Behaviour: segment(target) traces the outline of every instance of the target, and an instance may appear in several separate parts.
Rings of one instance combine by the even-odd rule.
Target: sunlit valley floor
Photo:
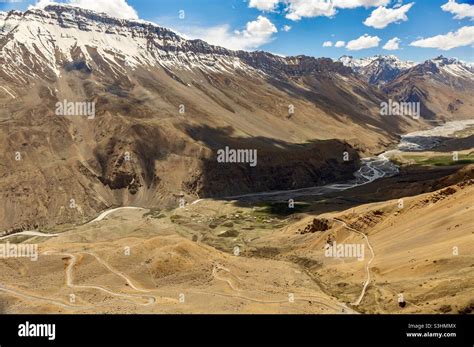
[[[399,176],[379,180],[370,184],[316,199],[312,198],[297,202],[293,210],[281,203],[202,200],[175,210],[159,210],[123,209],[81,226],[60,226],[48,232],[59,235],[55,237],[14,236],[7,238],[9,242],[39,243],[39,258],[36,262],[26,259],[4,259],[1,263],[0,299],[2,312],[21,313],[253,313],[468,313],[472,310],[474,289],[474,238],[473,217],[474,170],[472,165],[424,166],[413,165],[403,168]],[[327,258],[324,248],[327,242],[365,244],[364,260]],[[405,305],[399,305],[401,295]]]

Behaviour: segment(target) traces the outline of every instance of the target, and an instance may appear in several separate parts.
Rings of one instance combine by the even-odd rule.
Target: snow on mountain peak
[[[394,79],[403,72],[416,65],[416,63],[409,61],[403,61],[394,55],[375,55],[375,56],[359,59],[355,59],[350,56],[343,56],[338,60],[346,66],[351,67],[354,71],[372,84],[384,84]]]
[[[376,58],[377,57],[370,57],[358,59],[351,56],[350,56],[345,55],[338,59],[339,63],[340,62],[345,66],[350,67],[354,70],[358,70],[368,65],[373,62]]]
[[[375,62],[379,64],[383,63],[384,64],[388,64],[394,67],[401,69],[407,69],[416,65],[416,63],[409,61],[404,61],[400,60],[397,56],[393,55],[375,55],[375,56],[358,59],[351,57],[353,56],[348,56],[344,55],[338,60],[346,66],[352,67],[354,69],[358,69],[366,67],[371,64]]]
[[[466,63],[459,60],[455,58],[447,58],[441,55],[437,57],[428,61],[436,65],[437,68],[442,72],[446,74],[454,76],[458,78],[470,79],[474,79],[474,69],[472,64]]]
[[[189,70],[200,69],[213,72],[232,72],[237,69],[249,72],[279,74],[303,62],[306,73],[349,73],[349,69],[335,66],[330,59],[318,59],[310,57],[279,57],[263,52],[252,52],[232,51],[224,48],[210,45],[200,40],[187,40],[170,30],[150,22],[116,18],[106,14],[63,4],[52,4],[42,8],[32,8],[24,12],[16,11],[0,12],[0,76],[13,81],[26,82],[29,78],[44,77],[51,79],[57,78],[65,67],[77,63],[85,64],[103,75],[120,77],[127,74],[127,69],[146,68],[160,66],[166,69]],[[416,64],[408,61],[402,61],[394,55],[378,55],[360,59],[349,56],[342,56],[339,60],[344,66],[349,67],[373,84],[385,84]],[[465,71],[472,71],[472,67],[466,64],[457,66],[456,60],[439,57],[432,60],[436,66],[448,69],[451,74],[465,75]]]
[[[26,80],[30,77],[35,77],[38,71],[50,71],[50,77],[59,76],[63,67],[69,63],[77,61],[95,62],[99,65],[107,65],[109,72],[115,75],[122,75],[126,73],[126,69],[141,66],[153,66],[160,65],[166,68],[191,69],[196,66],[215,71],[229,69],[234,65],[234,57],[208,54],[214,48],[198,41],[188,41],[170,30],[146,21],[118,19],[105,14],[66,5],[49,5],[42,9],[34,8],[24,12],[10,11],[0,25],[0,39],[9,34],[9,39],[0,46],[0,61],[4,67],[4,73],[12,79]],[[216,48],[220,53],[225,49]],[[23,61],[23,57],[27,57],[28,61]],[[17,76],[11,75],[19,71]]]

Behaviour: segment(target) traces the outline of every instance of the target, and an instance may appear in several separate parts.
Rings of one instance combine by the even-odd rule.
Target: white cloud
[[[247,23],[245,29],[240,31],[231,31],[230,26],[226,24],[224,25],[207,28],[197,27],[177,28],[180,33],[186,38],[203,40],[211,44],[220,46],[235,50],[253,50],[269,42],[273,39],[273,34],[278,31],[274,24],[264,16],[259,16],[256,20]]]
[[[249,5],[250,8],[255,8],[262,11],[271,11],[275,10],[280,1],[281,0],[250,0]]]
[[[286,18],[297,21],[301,19],[301,18],[322,16],[331,17],[337,14],[337,8],[346,9],[351,9],[359,7],[371,7],[387,5],[392,0],[280,0],[287,4],[286,13],[287,11]]]
[[[292,27],[288,25],[284,25],[282,29],[282,31],[287,32],[289,32],[292,28]]]
[[[400,49],[399,45],[401,41],[399,38],[395,37],[391,39],[387,41],[387,42],[383,47],[383,49],[388,50],[398,50]]]
[[[322,46],[325,47],[332,47],[333,45],[332,41],[325,41]]]
[[[414,4],[413,2],[399,7],[393,8],[379,7],[372,12],[371,14],[364,22],[365,25],[379,29],[385,28],[388,25],[395,22],[398,23],[402,21],[407,21],[408,19],[406,14]]]
[[[447,3],[441,6],[441,9],[446,12],[449,12],[455,15],[454,18],[456,19],[460,19],[469,18],[474,21],[474,5],[464,4],[460,4],[458,3],[454,0],[449,0]]]
[[[337,12],[333,4],[332,0],[287,0],[288,2],[287,12],[286,18],[297,21],[304,17],[310,17],[325,16],[330,17],[336,14]]]
[[[381,39],[379,37],[375,36],[370,36],[366,34],[357,39],[349,41],[345,47],[349,50],[358,50],[371,48],[376,47],[378,47],[379,44]]]
[[[127,19],[139,19],[138,15],[134,8],[129,5],[125,0],[67,0],[65,1],[60,1],[59,3],[65,3],[70,5],[79,7],[91,10],[98,12],[102,12],[114,17],[118,18]],[[42,8],[50,4],[58,3],[50,0],[39,0],[35,5],[29,7],[37,7]]]
[[[391,0],[333,0],[335,8],[336,7],[346,9],[351,9],[359,7],[363,7],[367,8],[369,7],[384,6],[390,3]]]
[[[337,48],[340,48],[345,46],[345,41],[337,41],[334,46]]]
[[[432,37],[424,39],[417,40],[409,44],[412,46],[427,48],[436,48],[442,50],[449,50],[453,48],[472,45],[474,44],[474,26],[465,26],[454,32],[450,32],[444,35],[439,35]]]

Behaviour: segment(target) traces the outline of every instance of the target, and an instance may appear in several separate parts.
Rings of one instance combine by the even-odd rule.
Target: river
[[[237,196],[228,197],[227,200],[253,200],[276,201],[286,201],[290,199],[295,199],[299,197],[315,196],[319,196],[336,191],[341,191],[368,184],[381,178],[396,176],[399,172],[399,167],[389,160],[390,156],[397,153],[424,151],[434,148],[445,140],[451,138],[454,133],[465,129],[470,126],[474,126],[474,119],[469,120],[449,122],[431,129],[409,133],[402,136],[401,140],[396,149],[389,150],[377,156],[361,159],[362,164],[359,170],[354,173],[354,178],[346,182],[285,191],[274,191],[248,194]]]

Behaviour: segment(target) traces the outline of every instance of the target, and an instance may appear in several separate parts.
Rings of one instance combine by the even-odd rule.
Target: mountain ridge
[[[90,11],[64,6],[49,6],[46,10],[12,11],[0,23],[0,140],[4,165],[0,165],[0,201],[0,229],[21,230],[29,227],[84,221],[110,206],[174,207],[182,194],[189,202],[197,198],[231,196],[249,192],[303,188],[351,178],[359,163],[359,158],[381,152],[398,141],[401,134],[417,129],[430,127],[430,122],[467,118],[474,107],[468,97],[471,86],[455,77],[447,83],[442,75],[421,74],[427,84],[421,86],[416,71],[404,76],[410,80],[402,83],[400,77],[386,85],[387,91],[370,84],[341,63],[330,59],[302,56],[282,57],[263,52],[232,51],[197,40],[188,41],[167,29],[146,23],[113,19]],[[397,95],[402,100],[423,102],[421,118],[380,116],[380,104]],[[217,165],[215,152],[227,146],[238,149],[255,149],[260,153],[258,168],[251,168],[246,164]],[[66,101],[95,103],[94,118],[57,115],[55,104]],[[438,89],[443,96],[442,102],[432,100]],[[69,208],[71,198],[75,201],[76,209]],[[397,81],[411,88],[397,88]],[[21,160],[15,160],[17,153],[21,154]]]
[[[261,71],[266,72],[269,68],[262,59],[267,61],[270,59],[273,63],[286,66],[288,70],[299,61],[317,61],[317,58],[303,56],[287,57],[280,57],[267,52],[259,51],[250,52],[242,51],[233,51],[222,47],[211,45],[201,40],[188,40],[175,33],[171,30],[152,23],[143,21],[118,19],[102,14],[72,6],[62,5],[49,5],[42,9],[31,9],[25,12],[11,11],[7,14],[1,27],[1,38],[11,37],[15,38],[24,46],[33,52],[39,51],[43,57],[47,58],[52,64],[43,63],[47,66],[58,76],[58,65],[65,59],[58,59],[56,50],[67,59],[73,58],[67,51],[79,46],[86,59],[90,59],[90,54],[84,46],[96,47],[102,55],[109,59],[113,59],[110,55],[100,50],[100,44],[105,43],[119,54],[123,54],[127,66],[133,68],[140,64],[154,65],[156,62],[166,67],[180,68],[179,60],[189,66],[203,68],[209,70],[228,70],[240,65],[239,58],[247,63],[257,65]],[[119,39],[102,42],[94,36],[94,32],[116,35],[143,41],[132,49],[126,45],[122,45]],[[63,30],[76,29],[84,34],[83,37],[76,38],[76,42],[68,42],[67,37],[59,36],[49,26],[58,24]],[[33,47],[35,38],[34,30],[38,30],[37,36],[42,35],[42,30],[51,36],[56,35],[53,42],[47,42],[41,47]],[[29,28],[20,27],[26,21]],[[272,68],[272,73],[279,70]],[[127,44],[133,43],[128,40]]]
[[[41,9],[30,9],[24,12],[16,11],[4,12],[1,24],[0,39],[12,35],[25,47],[34,52],[39,51],[51,64],[44,63],[57,77],[62,60],[57,57],[57,50],[69,60],[73,58],[67,51],[73,49],[74,45],[61,37],[54,37],[54,43],[48,42],[41,47],[35,46],[29,41],[34,40],[32,29],[28,28],[29,33],[23,32],[15,32],[25,19],[32,22],[39,21],[45,26],[57,23],[64,30],[77,28],[81,32],[102,32],[106,34],[114,34],[127,38],[127,35],[136,40],[142,39],[142,44],[130,47],[115,40],[103,42],[91,35],[76,40],[75,44],[90,61],[89,53],[85,46],[95,47],[106,60],[111,60],[118,65],[123,65],[133,68],[141,64],[153,65],[157,63],[167,68],[194,67],[217,71],[229,71],[237,67],[247,69],[252,68],[264,73],[277,74],[284,72],[294,76],[310,72],[318,73],[335,72],[344,75],[352,73],[344,67],[350,67],[353,72],[374,85],[382,85],[393,80],[406,70],[425,63],[418,64],[408,61],[403,61],[393,55],[378,55],[361,59],[355,59],[350,56],[343,56],[335,61],[329,58],[300,55],[282,57],[263,51],[235,51],[209,44],[202,40],[187,40],[169,29],[154,23],[140,20],[128,20],[115,18],[108,15],[64,4],[53,4]],[[107,44],[118,54],[123,56],[124,62],[114,61],[114,57],[100,50],[100,44]],[[38,33],[41,36],[41,27],[37,26]],[[446,61],[452,63],[457,60],[450,59]],[[2,56],[7,55],[3,47]],[[110,70],[121,70],[118,66]],[[45,30],[50,35],[56,34]],[[96,22],[100,26],[93,26]],[[196,54],[190,56],[190,52]]]

